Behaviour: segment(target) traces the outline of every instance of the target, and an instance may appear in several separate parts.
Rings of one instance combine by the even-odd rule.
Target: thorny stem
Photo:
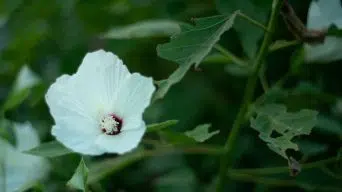
[[[232,158],[232,152],[238,136],[241,125],[243,123],[245,115],[248,110],[248,107],[253,97],[255,88],[259,73],[265,58],[267,54],[270,43],[271,43],[272,37],[277,20],[278,15],[282,4],[280,0],[273,0],[272,7],[271,15],[268,24],[267,28],[268,33],[265,34],[261,47],[257,56],[255,60],[254,67],[255,67],[252,76],[249,77],[245,90],[244,98],[243,99],[243,103],[234,122],[233,126],[227,139],[224,147],[226,151],[224,155],[222,156],[220,164],[219,176],[218,181],[216,188],[217,192],[223,191],[224,187],[224,183],[226,183],[226,175],[227,169],[231,167],[232,161],[231,156]]]

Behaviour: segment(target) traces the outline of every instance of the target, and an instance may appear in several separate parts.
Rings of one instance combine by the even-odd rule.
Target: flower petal
[[[123,131],[119,134],[114,136],[110,135],[103,134],[97,137],[96,144],[104,150],[109,153],[114,153],[123,154],[132,150],[137,147],[145,132],[146,128],[145,123],[144,125],[143,121],[139,128],[132,130],[127,131]]]
[[[100,155],[104,153],[104,151],[99,148],[95,143],[96,139],[98,136],[98,134],[87,134],[81,131],[81,132],[76,129],[75,129],[68,127],[63,127],[63,124],[59,124],[61,125],[57,125],[53,126],[51,133],[59,141],[68,148],[75,152],[88,155]]]
[[[124,121],[131,116],[142,115],[146,107],[150,104],[152,95],[155,89],[152,78],[148,78],[141,75],[137,73],[133,73],[125,82],[119,92],[119,96],[115,102],[115,107],[114,111],[120,116],[122,117]]]
[[[340,0],[321,0],[315,1],[313,0],[310,5],[308,15],[308,21],[307,25],[309,29],[319,29],[326,28],[330,26],[333,20],[340,19],[342,18],[342,6]]]
[[[55,83],[51,85],[46,95],[46,101],[49,107],[51,113],[55,121],[56,125],[68,129],[73,129],[77,132],[81,132],[90,135],[99,134],[100,130],[98,129],[96,115],[97,117],[97,112],[94,108],[95,102],[85,101],[83,96],[79,95],[81,91],[72,87],[75,83],[73,76],[63,75],[57,79]]]
[[[76,74],[80,80],[85,85],[88,90],[92,90],[94,92],[92,93],[97,95],[90,99],[96,98],[100,100],[102,104],[102,110],[106,113],[110,112],[114,106],[114,102],[116,99],[119,91],[124,81],[128,78],[130,74],[127,68],[123,63],[117,56],[110,52],[106,52],[103,50],[99,50],[94,52],[89,53],[84,57],[83,61],[78,70]]]

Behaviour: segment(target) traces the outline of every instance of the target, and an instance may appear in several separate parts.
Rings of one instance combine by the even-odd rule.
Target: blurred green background
[[[53,122],[44,99],[46,89],[57,77],[64,73],[74,73],[87,52],[100,49],[114,52],[121,58],[131,71],[139,72],[156,80],[164,79],[176,69],[177,64],[157,57],[156,45],[170,41],[168,36],[123,39],[101,38],[109,30],[141,21],[163,19],[192,23],[192,18],[224,14],[228,14],[235,10],[240,9],[256,20],[266,23],[271,5],[271,0],[80,0],[0,0],[0,104],[4,103],[22,66],[26,64],[43,79],[42,83],[32,89],[27,99],[18,106],[4,113],[6,119],[20,122],[29,121],[38,129],[43,142],[53,140],[49,130]],[[183,131],[193,129],[197,124],[212,123],[211,129],[222,131],[205,143],[223,146],[240,106],[247,77],[245,69],[237,69],[230,67],[231,63],[221,57],[216,58],[214,49],[211,54],[200,66],[201,70],[190,70],[181,82],[172,87],[164,99],[158,101],[148,108],[144,114],[147,124],[173,119],[179,120],[178,124],[170,128],[175,131]],[[283,86],[292,93],[276,98],[276,102],[286,104],[288,108],[294,111],[304,108],[319,110],[319,125],[314,128],[310,136],[301,137],[300,146],[304,154],[303,162],[311,162],[341,155],[342,107],[335,105],[342,93],[341,62],[322,64],[305,64],[299,61],[295,54],[302,46],[297,45],[272,52],[268,57],[265,73],[268,82],[272,85],[289,71],[292,73]],[[219,156],[201,155],[187,155],[179,153],[146,158],[121,170],[114,172],[94,186],[94,191],[214,191],[213,185],[218,171],[219,163]],[[287,171],[278,174],[254,175],[246,176],[232,175],[226,187],[226,191],[339,191],[341,187],[341,163],[334,163],[319,168],[305,169],[296,177],[290,177]],[[258,133],[246,123],[242,129],[234,153],[234,168],[257,168],[281,166],[287,166],[287,162],[268,148],[258,137]],[[253,58],[262,38],[262,30],[239,19],[233,29],[223,35],[219,44],[242,58]],[[67,191],[65,183],[69,180],[79,162],[77,154],[50,159],[54,167],[43,191]],[[298,1],[289,1],[305,24],[310,0]],[[275,39],[292,40],[295,38],[288,31],[280,15],[276,31]],[[264,93],[258,84],[257,97]],[[95,161],[106,157],[98,157],[91,161]]]

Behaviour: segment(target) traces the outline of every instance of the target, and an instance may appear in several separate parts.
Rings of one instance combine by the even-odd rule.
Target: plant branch
[[[245,67],[249,67],[246,61],[243,60],[236,56],[220,45],[219,44],[215,44],[217,45],[214,45],[214,48],[218,51],[224,56],[230,60],[234,63],[240,66]]]
[[[309,183],[299,182],[295,180],[285,179],[280,179],[265,177],[256,177],[256,176],[243,173],[239,173],[232,171],[233,172],[229,172],[229,177],[236,180],[258,183],[267,185],[280,186],[297,187],[310,191],[314,190],[321,191],[332,191],[336,192],[340,191],[340,189],[336,187],[328,186],[320,186],[316,185],[316,186],[311,183]]]
[[[253,97],[257,80],[258,78],[259,72],[261,68],[268,51],[272,38],[277,19],[281,6],[281,0],[274,0],[272,6],[272,10],[270,18],[268,24],[267,28],[269,32],[265,34],[261,47],[255,60],[254,67],[254,71],[252,75],[248,79],[247,86],[246,84],[245,92],[242,105],[234,122],[233,126],[227,139],[224,147],[227,152],[222,156],[220,165],[219,176],[216,191],[223,191],[224,185],[226,181],[226,172],[228,168],[230,168],[232,163],[231,154],[234,148],[235,143],[239,133],[241,125],[244,121],[245,115],[248,110],[248,107]]]
[[[235,172],[240,173],[246,174],[261,175],[267,175],[283,173],[290,171],[288,166],[282,166],[280,167],[261,168],[247,169],[234,169]],[[337,162],[342,160],[335,157],[331,157],[333,158],[330,158],[314,162],[303,164],[301,166],[303,170],[306,169],[310,169],[320,167],[327,164]]]
[[[252,24],[262,29],[267,32],[270,30],[265,26],[259,22],[242,13],[240,12],[239,11],[238,16]]]

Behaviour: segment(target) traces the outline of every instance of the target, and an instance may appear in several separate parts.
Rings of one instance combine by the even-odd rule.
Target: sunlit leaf
[[[178,23],[174,21],[170,20],[159,20],[155,19],[157,20],[152,20],[142,21],[132,24],[125,26],[121,26],[115,27],[109,30],[109,31],[102,35],[103,38],[118,39],[144,38],[147,37],[157,37],[172,36],[172,35],[180,33],[180,27]]]
[[[171,74],[168,79],[160,81],[159,87],[154,96],[153,100],[163,98],[172,85],[177,83],[184,77],[186,73],[193,64],[196,68],[200,64],[204,57],[207,55],[223,33],[231,28],[234,22],[237,12],[235,12],[229,16],[225,16],[221,15],[210,17],[195,19],[194,21],[196,25],[191,28],[187,26],[182,26],[182,33],[172,36],[170,42],[160,45],[158,45],[157,49],[158,55],[162,58],[173,61],[179,64],[178,69]]]
[[[89,171],[84,162],[83,158],[82,158],[74,174],[71,179],[67,182],[67,185],[73,188],[78,189],[84,191],[86,191],[86,186],[87,182],[88,174]]]
[[[214,132],[209,132],[209,128],[212,126],[209,124],[203,124],[198,126],[194,129],[190,131],[185,132],[185,136],[186,135],[191,138],[192,138],[198,142],[203,142],[209,139],[213,136],[219,133],[219,130],[213,131]]]
[[[298,145],[292,142],[292,140],[295,136],[304,135],[309,135],[312,129],[317,123],[317,116],[318,112],[316,111],[305,109],[298,111],[300,112],[292,113],[287,112],[286,107],[283,105],[269,104],[256,109],[257,115],[256,117],[250,119],[251,127],[259,132],[259,136],[262,140],[266,142],[270,149],[277,153],[286,159],[288,159],[286,152],[287,149],[299,150]],[[280,136],[274,136],[274,134],[278,134]]]
[[[52,142],[43,143],[40,145],[34,148],[24,152],[30,154],[37,156],[48,157],[55,157],[69,154],[74,152],[67,148],[57,141],[50,141]]]
[[[178,123],[178,120],[170,120],[160,123],[151,124],[147,126],[147,132],[153,132],[161,130],[169,127]]]

